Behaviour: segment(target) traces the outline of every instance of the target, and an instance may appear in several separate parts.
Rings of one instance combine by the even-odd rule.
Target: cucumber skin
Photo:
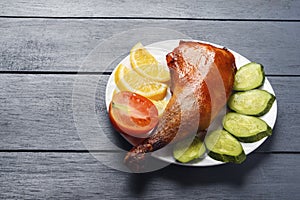
[[[209,156],[214,159],[219,161],[226,162],[230,162],[238,164],[242,163],[246,158],[246,155],[242,146],[239,141],[228,132],[229,131],[223,130],[219,130],[225,132],[235,139],[237,143],[239,143],[240,146],[242,151],[241,151],[239,155],[235,156],[234,155],[230,155],[219,153],[214,151],[207,146],[209,146],[207,142],[207,138],[204,143],[206,147],[208,156]]]
[[[270,100],[269,100],[265,109],[261,112],[255,115],[252,116],[256,116],[259,117],[264,115],[269,112],[269,111],[271,108],[273,104],[276,99],[276,98],[273,94],[269,93],[271,96]]]
[[[261,112],[254,116],[259,116],[257,117],[261,116],[266,115],[264,114],[268,113],[271,108],[273,104],[276,99],[276,98],[273,94],[269,93],[271,96],[271,98],[268,103],[265,109]]]
[[[260,64],[262,68],[261,67],[262,76],[263,74],[263,79],[260,85],[255,88],[252,89],[256,89],[264,85],[265,80],[265,76],[264,67],[262,64]]]
[[[259,64],[261,67],[261,71],[263,76],[263,80],[262,80],[261,84],[254,88],[248,89],[238,89],[234,87],[233,89],[236,91],[241,92],[250,90],[255,89],[257,89],[261,87],[261,85],[262,87],[265,81],[265,77],[264,66],[262,64],[258,63],[255,64]],[[252,61],[251,63],[249,63],[241,67],[241,68],[253,63]]]
[[[267,136],[271,136],[272,134],[272,128],[265,122],[267,126],[267,130],[265,131],[260,132],[252,136],[242,137],[237,136],[230,132],[225,126],[225,122],[226,116],[225,116],[222,122],[223,126],[224,129],[241,142],[247,143],[251,143],[256,142]]]
[[[236,136],[231,133],[224,127],[225,130],[227,131],[238,140],[241,142],[247,143],[251,143],[256,142],[267,136],[271,136],[272,134],[272,128],[268,126],[267,125],[267,130],[259,133],[255,135],[246,137],[240,137]]]
[[[254,114],[250,114],[252,115],[242,112],[235,110],[237,109],[232,108],[231,103],[232,99],[234,95],[234,94],[230,96],[229,101],[228,99],[228,104],[227,104],[230,109],[238,113],[246,115],[260,117],[264,115],[269,112],[269,111],[271,108],[273,104],[276,99],[276,97],[272,94],[267,91],[265,92],[268,92],[271,96],[271,97],[267,104],[266,108],[262,111],[260,113]],[[243,92],[239,92],[237,93],[241,93]],[[237,94],[236,92],[235,94]]]
[[[233,156],[222,154],[216,153],[210,150],[209,149],[208,155],[212,158],[219,161],[226,162],[230,162],[238,164],[240,164],[246,159],[246,155],[244,151],[244,150],[237,156]]]

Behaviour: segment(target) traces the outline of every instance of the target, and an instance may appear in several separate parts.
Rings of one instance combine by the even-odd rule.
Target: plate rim
[[[146,45],[145,44],[145,48],[160,48],[156,45],[162,45],[160,44],[176,42],[178,46],[180,40],[186,41],[190,41],[199,42],[212,45],[219,48],[225,48],[231,52],[234,55],[237,68],[238,70],[242,66],[246,64],[251,62],[249,59],[233,50],[221,45],[206,41],[189,39],[190,40],[184,39],[176,39],[174,40],[166,40],[160,41]],[[181,163],[177,161],[171,156],[169,156],[173,158],[171,160],[165,157],[155,156],[152,152],[152,156],[162,161],[172,164],[189,167],[208,167],[220,165],[229,163],[227,162],[223,162],[215,160],[211,158],[205,153],[204,159],[208,159],[212,162],[201,166],[201,161],[193,163]],[[108,111],[110,101],[111,101],[113,93],[112,87],[116,88],[114,81],[114,77],[116,70],[117,66],[122,63],[127,59],[129,59],[129,54],[118,63],[112,72],[106,84],[105,97],[106,110]],[[240,142],[244,148],[249,144],[257,146],[251,149],[244,153],[248,155],[260,147],[269,137],[269,135],[256,142],[252,143],[246,143]],[[266,123],[273,129],[275,125],[277,118],[277,100],[276,98],[271,108],[273,114],[272,124]],[[276,97],[274,90],[272,86],[267,77],[265,77],[264,85],[261,88],[267,87],[267,91],[271,93]],[[237,58],[242,59],[244,63],[238,66],[237,62]],[[171,48],[173,49],[177,46]]]

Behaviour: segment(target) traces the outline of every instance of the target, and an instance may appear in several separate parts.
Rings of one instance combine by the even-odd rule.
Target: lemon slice
[[[141,76],[135,71],[129,68],[122,64],[120,64],[117,68],[115,74],[115,82],[117,86],[120,91],[129,91],[137,93],[143,96],[153,100],[161,100],[166,96],[168,87],[166,84],[158,82],[153,81],[145,78]]]
[[[139,42],[131,49],[130,54],[130,60],[132,67],[137,73],[146,78],[148,78],[155,81],[162,82],[166,82],[170,80],[170,75],[169,71],[166,67],[162,65],[151,55],[149,51],[145,49],[143,45]]]
[[[158,101],[152,100],[151,100],[158,110],[158,111],[159,116],[160,118],[163,113],[169,101],[170,100],[164,100],[166,99]]]

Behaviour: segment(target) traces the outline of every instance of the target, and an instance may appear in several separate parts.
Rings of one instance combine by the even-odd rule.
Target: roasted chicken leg
[[[140,144],[130,150],[124,160],[125,164],[132,170],[137,172],[143,169],[146,157],[146,153],[157,150],[172,142],[177,141],[191,134],[195,134],[200,131],[207,129],[212,121],[226,103],[232,91],[234,80],[234,76],[236,72],[235,59],[232,53],[224,48],[218,48],[208,44],[190,41],[180,41],[179,46],[166,56],[167,63],[171,74],[171,84],[172,96],[160,120],[157,128],[154,133]]]

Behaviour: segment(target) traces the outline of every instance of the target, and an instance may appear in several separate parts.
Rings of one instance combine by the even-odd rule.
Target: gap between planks
[[[114,150],[75,150],[58,150],[52,149],[54,150],[42,149],[15,149],[9,150],[8,148],[7,150],[3,149],[5,150],[0,150],[0,153],[23,153],[27,152],[32,153],[115,153],[122,152],[124,151]],[[270,152],[253,152],[253,154],[300,154],[300,152],[298,151],[274,151]]]
[[[17,19],[56,19],[54,20],[61,19],[70,19],[91,20],[95,20],[99,19],[102,20],[177,20],[175,21],[181,20],[202,21],[232,21],[253,22],[300,22],[300,20],[298,19],[267,19],[269,18],[259,19],[252,18],[244,19],[224,18],[206,18],[186,17],[181,18],[177,17],[124,17],[126,16],[120,17],[111,17],[107,16],[97,17],[82,17],[84,16],[76,17],[64,17],[56,16],[58,17],[42,16],[7,16],[3,15],[5,16],[0,16],[0,18]]]
[[[67,71],[69,72],[61,71],[0,71],[0,75],[9,74],[21,74],[19,75],[25,74],[29,74],[36,75],[34,74],[51,75],[88,75],[110,75],[113,73],[111,72],[78,72],[72,71],[74,72]],[[290,74],[284,74],[280,75],[276,74],[266,74],[267,77],[300,77],[300,75]]]

